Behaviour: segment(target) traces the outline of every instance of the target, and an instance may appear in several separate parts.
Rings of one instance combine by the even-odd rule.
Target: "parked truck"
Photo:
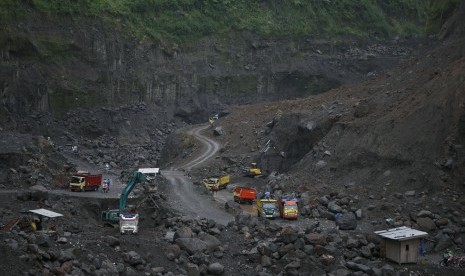
[[[216,177],[210,177],[212,178],[203,179],[203,183],[207,190],[211,190],[213,188],[211,187],[216,187],[218,189],[225,189],[230,182],[230,176],[228,175],[224,175],[226,176]]]
[[[279,211],[278,207],[277,200],[273,199],[258,199],[257,202],[257,209],[258,217],[272,218],[276,218],[279,217]]]
[[[239,187],[235,187],[233,194],[234,201],[240,203],[246,203],[252,204],[253,202],[256,198],[256,190],[253,188],[245,187],[237,186]]]
[[[298,211],[297,200],[295,197],[289,196],[279,196],[278,201],[278,206],[281,218],[286,219],[297,219],[298,217]]]
[[[120,216],[119,220],[120,232],[122,234],[137,234],[138,232],[139,213],[132,213],[128,212],[126,213],[121,213]]]
[[[71,191],[86,191],[91,190],[95,191],[98,190],[101,185],[102,181],[102,174],[91,174],[88,172],[78,172],[72,176],[69,185]]]
[[[119,222],[120,230],[120,234],[137,234],[139,230],[138,226],[139,216],[136,209],[128,206],[127,203],[129,195],[134,188],[138,183],[145,183],[150,181],[150,178],[144,175],[143,173],[136,171],[131,176],[125,188],[121,193],[119,203],[119,209],[108,210],[101,213],[101,220],[115,223]]]

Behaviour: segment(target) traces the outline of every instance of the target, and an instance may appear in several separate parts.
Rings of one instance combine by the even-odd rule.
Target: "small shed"
[[[59,213],[57,213],[53,211],[41,208],[42,209],[38,209],[30,210],[28,211],[36,216],[33,222],[33,226],[32,226],[34,230],[40,230],[49,232],[52,231],[56,231],[56,224],[53,220],[58,217],[62,217],[63,215]]]
[[[410,263],[416,263],[418,258],[421,247],[422,238],[427,236],[428,233],[417,230],[404,226],[400,227],[386,230],[378,231],[373,232],[382,237],[384,242],[385,248],[385,257],[399,264]]]

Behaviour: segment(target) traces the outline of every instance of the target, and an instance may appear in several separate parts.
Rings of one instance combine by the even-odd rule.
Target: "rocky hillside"
[[[343,206],[342,210],[349,212],[361,207],[372,225],[384,225],[384,219],[391,217],[396,225],[412,225],[438,235],[434,237],[447,243],[441,245],[435,244],[435,251],[453,245],[463,249],[462,230],[463,222],[464,166],[463,144],[465,140],[463,129],[465,96],[464,92],[465,58],[463,30],[465,25],[454,16],[447,24],[452,29],[442,29],[450,37],[435,48],[418,52],[405,60],[395,69],[355,85],[347,85],[323,94],[300,100],[292,100],[233,108],[228,116],[217,121],[215,133],[225,146],[217,163],[209,169],[218,172],[226,168],[231,173],[240,175],[240,168],[255,160],[270,176],[267,180],[267,189],[278,192],[296,190],[309,195],[305,204],[328,204],[328,200]],[[434,209],[435,219],[447,217],[451,223],[446,227],[440,224],[425,224],[412,215],[420,211]],[[463,3],[459,12],[465,11]]]
[[[463,3],[440,32],[441,42],[418,44],[422,40],[391,39],[387,42],[364,43],[350,39],[334,44],[333,40],[304,36],[300,39],[257,37],[251,28],[177,46],[129,38],[124,33],[108,32],[108,21],[100,21],[95,14],[79,22],[79,6],[60,5],[75,9],[53,13],[48,10],[60,1],[31,1],[22,3],[23,12],[9,17],[0,45],[3,50],[0,79],[2,102],[0,138],[0,227],[23,215],[21,211],[44,207],[64,214],[58,220],[58,231],[52,235],[32,231],[27,220],[0,234],[0,275],[329,275],[462,275],[461,269],[438,266],[441,254],[447,248],[463,253],[465,237],[464,204],[464,79],[465,73]],[[117,206],[117,199],[68,197],[63,189],[51,190],[56,176],[73,170],[74,162],[99,171],[107,161],[117,173],[142,166],[170,166],[169,162],[189,159],[196,150],[194,142],[185,135],[169,136],[188,121],[203,121],[210,108],[217,110],[228,104],[259,101],[267,102],[244,106],[227,106],[209,133],[224,145],[217,158],[191,172],[193,180],[225,171],[238,181],[241,168],[256,160],[268,176],[262,179],[247,179],[244,183],[276,193],[298,191],[300,212],[298,221],[268,220],[243,212],[225,226],[208,219],[186,217],[165,207],[179,203],[165,195],[173,186],[162,180],[154,201],[148,200],[140,209],[142,230],[138,236],[120,236],[118,230],[99,221],[100,211]],[[372,231],[403,224],[429,232],[426,256],[416,265],[398,265],[384,260],[382,242]],[[232,212],[241,210],[238,204],[230,200],[223,206]],[[80,155],[70,156],[70,145],[79,145]],[[304,1],[279,1],[303,7]],[[205,200],[204,205],[219,208],[214,200]],[[277,1],[259,1],[271,7]],[[177,3],[181,1],[152,1],[156,3]],[[195,192],[202,192],[201,187],[193,185]],[[403,59],[394,69],[398,56]],[[206,3],[202,1],[182,1],[188,3]],[[335,225],[336,213],[342,214]],[[248,94],[249,85],[256,93]],[[165,160],[158,164],[163,151]],[[117,6],[125,1],[112,1]],[[327,6],[335,1],[323,1]]]
[[[1,123],[17,129],[22,115],[47,113],[63,117],[67,111],[76,108],[114,107],[129,103],[145,102],[153,110],[163,110],[169,117],[178,116],[189,122],[204,121],[209,112],[224,110],[227,105],[259,102],[301,97],[318,93],[374,75],[396,64],[398,57],[408,56],[418,41],[410,36],[420,34],[427,14],[424,1],[385,1],[381,4],[370,4],[366,1],[321,2],[320,6],[299,1],[217,1],[207,4],[202,1],[117,1],[111,5],[104,1],[84,2],[77,6],[74,1],[34,1],[25,2],[2,1],[2,27],[0,33],[1,64],[0,90],[2,94]],[[213,11],[226,13],[221,21]],[[355,16],[356,12],[361,12],[363,16]],[[162,18],[173,23],[168,25]],[[218,25],[211,25],[215,19]]]

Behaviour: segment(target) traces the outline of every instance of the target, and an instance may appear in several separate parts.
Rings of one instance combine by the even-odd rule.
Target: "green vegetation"
[[[448,2],[444,0],[439,1],[411,0],[322,0],[318,1],[300,0],[31,0],[27,1],[1,0],[0,7],[2,18],[17,18],[26,14],[25,10],[36,10],[50,18],[59,18],[63,16],[74,18],[90,18],[102,20],[105,25],[122,28],[130,35],[148,39],[178,43],[195,40],[204,36],[232,31],[248,30],[267,36],[291,37],[310,34],[335,36],[346,35],[367,36],[371,34],[386,35],[423,33],[430,2]]]
[[[94,93],[83,91],[76,86],[78,85],[72,85],[72,88],[68,90],[64,90],[60,88],[53,90],[50,96],[50,104],[52,113],[57,116],[61,116],[65,114],[69,110],[77,107],[81,107],[85,106],[88,107],[92,107],[96,106],[100,103],[101,105],[101,98],[99,98],[98,93]]]
[[[431,5],[429,7],[427,15],[426,27],[427,31],[433,33],[437,33],[445,22],[452,14],[454,10],[458,7],[462,0],[437,0],[435,1],[431,1]]]
[[[74,52],[75,47],[73,43],[69,41],[64,41],[51,37],[46,38],[37,38],[36,42],[40,50],[41,58],[45,60],[61,60],[70,58]]]
[[[182,134],[181,141],[182,139],[182,144],[183,148],[191,148],[195,146],[195,141],[193,137],[194,136]]]

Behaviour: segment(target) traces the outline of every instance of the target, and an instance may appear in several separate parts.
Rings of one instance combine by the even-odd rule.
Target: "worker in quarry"
[[[219,186],[217,185],[213,185],[211,188],[211,190],[214,196],[216,194],[219,188]]]
[[[102,187],[102,191],[103,193],[107,193],[109,188],[108,185],[108,181],[105,179],[103,182]]]
[[[71,151],[72,149],[72,153],[77,155],[78,151],[78,149],[76,145],[73,145]]]
[[[54,144],[50,137],[47,137],[47,141],[50,147],[53,147],[54,145]]]

